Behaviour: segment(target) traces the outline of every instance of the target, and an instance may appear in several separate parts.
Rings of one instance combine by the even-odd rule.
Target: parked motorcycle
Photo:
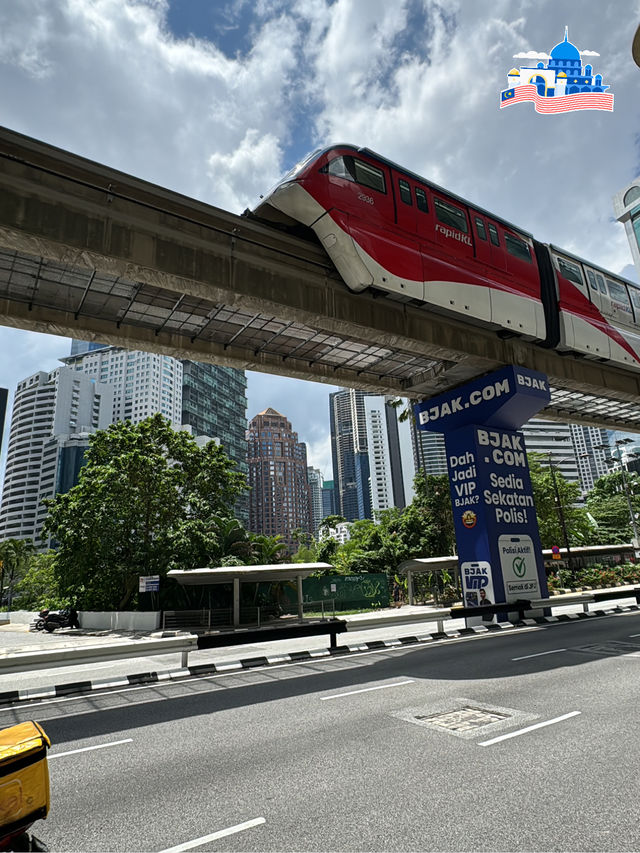
[[[38,631],[45,630],[50,633],[59,628],[71,627],[72,628],[79,628],[78,616],[77,611],[71,608],[56,611],[44,610],[40,611],[37,618],[33,624],[33,628]]]

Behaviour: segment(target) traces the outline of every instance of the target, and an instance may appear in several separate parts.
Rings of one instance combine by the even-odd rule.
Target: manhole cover
[[[454,732],[468,732],[509,718],[511,715],[507,713],[467,706],[458,710],[428,715],[417,715],[415,719],[428,724]]]
[[[425,707],[406,708],[392,713],[393,716],[420,727],[453,735],[465,739],[472,738],[478,733],[484,734],[513,726],[520,726],[537,719],[537,715],[518,710],[480,702],[470,698],[458,697],[432,703]]]

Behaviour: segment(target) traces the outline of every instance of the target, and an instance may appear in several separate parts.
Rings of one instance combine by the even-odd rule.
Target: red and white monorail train
[[[340,144],[313,153],[284,177],[253,211],[254,216],[284,224],[301,223],[314,231],[348,287],[355,292],[374,287],[394,299],[428,306],[431,310],[459,317],[506,334],[515,334],[549,347],[640,369],[640,287],[552,245],[540,243],[532,235],[368,150]]]

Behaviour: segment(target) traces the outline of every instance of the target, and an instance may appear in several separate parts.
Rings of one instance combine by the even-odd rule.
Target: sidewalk
[[[79,692],[102,687],[142,683],[141,675],[146,674],[150,682],[188,676],[201,668],[209,668],[212,672],[291,660],[329,656],[329,636],[324,635],[230,646],[189,653],[189,669],[182,669],[180,654],[152,655],[143,656],[145,643],[141,641],[141,657],[90,664],[81,664],[15,674],[0,675],[0,702],[5,703],[10,695],[19,691],[21,698],[36,698],[32,694],[51,695],[70,693],[63,685],[76,684]],[[393,621],[383,627],[369,627],[357,630],[358,622],[371,621],[372,613],[352,614],[343,617],[351,628],[337,638],[341,653],[396,646],[412,640],[430,642],[443,637],[437,633],[437,621],[428,615],[442,609],[423,605],[404,605],[399,608],[388,608],[378,611],[375,615]],[[105,631],[61,629],[52,634],[30,633],[26,625],[0,626],[0,659],[10,652],[109,644],[116,640],[129,639],[143,641],[153,635],[161,636],[162,632]],[[533,627],[539,623],[588,617],[578,603],[554,606],[554,616],[526,622]],[[466,634],[487,632],[487,627],[467,628],[463,619],[446,619],[444,623],[445,637],[454,638]],[[638,608],[632,598],[623,598],[599,607],[598,613],[614,610],[618,607],[637,612]],[[490,630],[501,630],[513,628],[510,622],[499,626],[494,624]]]

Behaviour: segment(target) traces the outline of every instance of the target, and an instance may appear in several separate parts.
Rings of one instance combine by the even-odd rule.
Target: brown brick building
[[[297,528],[312,532],[310,487],[307,480],[307,460],[306,445],[298,441],[298,434],[292,430],[291,424],[283,415],[271,407],[253,417],[249,424],[247,435],[250,494],[249,499],[249,527],[252,532],[273,536],[280,534],[293,552],[298,547],[291,537],[291,532]]]

